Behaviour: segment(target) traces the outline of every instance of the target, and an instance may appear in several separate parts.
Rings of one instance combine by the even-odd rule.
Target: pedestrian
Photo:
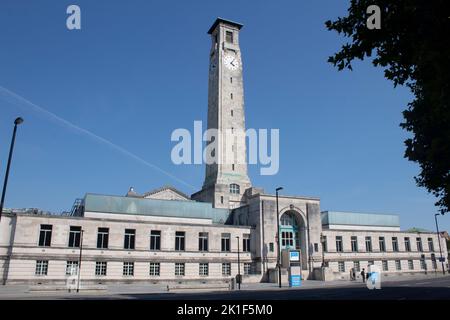
[[[352,268],[352,274],[353,280],[356,280],[356,273],[354,268]]]
[[[366,278],[365,269],[363,268],[360,274],[361,274],[362,279],[363,283],[365,282]]]
[[[354,279],[354,270],[352,267],[350,270],[350,280],[353,281]]]

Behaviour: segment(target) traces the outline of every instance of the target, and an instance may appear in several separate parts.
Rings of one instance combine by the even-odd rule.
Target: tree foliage
[[[363,60],[373,55],[373,64],[384,69],[385,77],[393,82],[394,86],[403,85],[409,87],[415,98],[408,104],[403,112],[404,122],[399,125],[412,134],[406,141],[405,158],[419,164],[420,172],[415,178],[417,185],[425,188],[437,197],[436,207],[443,214],[450,210],[450,19],[449,0],[381,0],[377,1],[359,0],[351,0],[347,17],[340,17],[335,21],[329,21],[325,23],[328,30],[333,30],[352,40],[343,45],[340,51],[331,56],[328,61],[340,70],[352,68],[351,62],[356,59]],[[378,5],[381,10],[381,28],[372,30],[367,27],[366,20],[372,14],[366,12],[369,5]]]

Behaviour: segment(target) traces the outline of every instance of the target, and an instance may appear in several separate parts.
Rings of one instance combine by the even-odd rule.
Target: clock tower
[[[211,158],[206,165],[206,172],[202,190],[192,195],[192,199],[205,202],[211,202],[215,208],[234,208],[245,204],[244,195],[245,191],[252,186],[247,171],[244,104],[243,75],[241,52],[239,45],[239,33],[243,25],[226,19],[218,18],[207,32],[211,37],[211,47],[209,57],[208,110],[207,125],[208,129],[217,129],[218,133],[207,142],[206,153]]]

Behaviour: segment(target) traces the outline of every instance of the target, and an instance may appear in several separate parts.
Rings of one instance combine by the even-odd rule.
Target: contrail
[[[37,112],[43,113],[52,120],[60,123],[67,127],[83,134],[99,142],[107,145],[117,151],[151,168],[160,172],[178,182],[194,190],[197,190],[194,186],[176,177],[170,173],[151,163],[123,148],[104,138],[99,136],[92,132],[86,129],[80,127],[68,121],[45,109],[37,105],[17,94],[1,86],[0,87],[0,94],[7,97],[12,97],[19,101],[19,105],[24,104],[32,109]],[[18,104],[13,101],[12,102],[14,104]]]

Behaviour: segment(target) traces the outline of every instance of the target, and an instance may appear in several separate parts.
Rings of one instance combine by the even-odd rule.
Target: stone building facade
[[[113,196],[89,194],[77,203],[69,216],[26,213],[5,212],[0,222],[0,273],[4,283],[65,283],[72,277],[78,277],[85,283],[141,282],[194,283],[229,282],[240,273],[246,282],[276,281],[277,260],[283,251],[300,250],[302,275],[304,279],[337,279],[349,277],[350,269],[360,270],[372,263],[381,265],[385,273],[436,272],[441,268],[438,251],[447,252],[446,242],[431,232],[401,232],[398,216],[390,215],[320,211],[320,198],[282,195],[278,197],[252,185],[247,173],[245,138],[233,135],[235,129],[245,130],[242,57],[238,39],[242,24],[218,18],[209,31],[211,38],[208,107],[208,129],[231,130],[231,134],[217,136],[215,154],[219,162],[207,165],[202,190],[189,196],[169,186],[164,187],[142,194],[130,189],[125,196]],[[236,159],[236,154],[244,161],[228,162],[227,158]],[[283,280],[286,284],[286,266],[282,266]]]

